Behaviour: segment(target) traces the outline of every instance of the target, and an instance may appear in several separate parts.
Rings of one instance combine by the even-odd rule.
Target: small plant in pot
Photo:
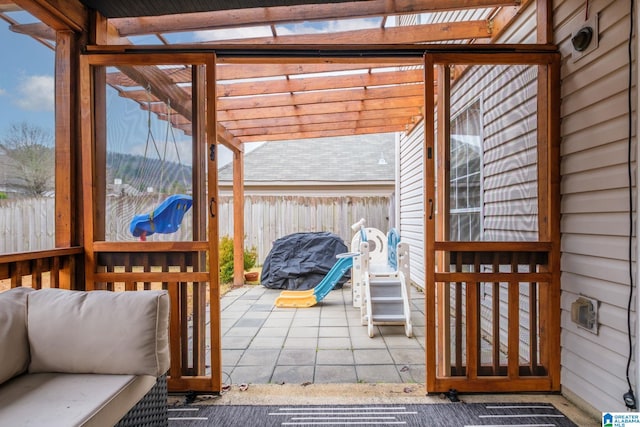
[[[223,236],[220,241],[219,248],[220,276],[221,283],[229,283],[233,281],[234,267],[233,251],[234,247],[234,243],[232,238],[228,236]],[[256,265],[257,259],[257,249],[254,247],[244,249],[244,264],[245,280],[250,282],[257,281],[259,277],[259,272],[249,272]]]

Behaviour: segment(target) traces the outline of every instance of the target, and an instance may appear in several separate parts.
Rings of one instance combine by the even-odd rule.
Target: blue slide
[[[310,307],[321,301],[336,285],[348,270],[352,269],[353,261],[353,257],[358,254],[349,253],[338,255],[338,259],[331,269],[321,281],[313,289],[304,291],[283,291],[275,302],[275,306],[283,308],[299,308]]]
[[[135,237],[140,237],[143,241],[148,236],[155,233],[172,233],[178,230],[182,221],[184,215],[190,208],[193,202],[191,196],[178,194],[170,196],[166,199],[155,209],[150,214],[135,215],[130,224],[130,232]]]

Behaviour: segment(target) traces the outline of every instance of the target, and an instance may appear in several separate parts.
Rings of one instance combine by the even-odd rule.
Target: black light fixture
[[[585,26],[576,32],[571,39],[572,44],[575,50],[579,52],[582,52],[586,50],[590,44],[593,37],[593,28],[589,26]]]

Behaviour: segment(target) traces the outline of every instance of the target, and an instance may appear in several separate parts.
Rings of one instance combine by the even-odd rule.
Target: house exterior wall
[[[397,151],[399,155],[399,161],[397,167],[399,179],[397,193],[398,214],[396,219],[397,225],[402,241],[409,244],[410,252],[410,277],[412,282],[421,288],[425,287],[424,254],[425,247],[424,240],[424,187],[423,166],[424,122],[420,122],[410,135],[401,135],[398,141]]]
[[[561,381],[563,393],[592,413],[626,410],[622,396],[628,389],[625,372],[629,350],[627,328],[627,307],[629,295],[628,237],[629,227],[628,215],[627,140],[628,135],[627,90],[628,71],[627,44],[629,28],[629,1],[589,1],[589,17],[599,13],[599,48],[575,62],[571,58],[571,31],[585,13],[585,2],[581,0],[555,0],[553,4],[554,14],[554,43],[558,44],[562,55],[561,156],[561,254],[561,329]],[[410,135],[402,135],[400,142],[400,171],[408,182],[399,184],[399,222],[403,238],[414,236],[422,238],[422,224],[413,224],[417,209],[423,209],[418,200],[408,196],[411,190],[418,192],[422,185],[421,169],[417,159],[423,139],[424,127],[419,127]],[[599,331],[597,335],[581,329],[571,321],[571,305],[581,294],[599,300]],[[535,43],[535,2],[499,40],[504,43]],[[412,255],[412,269],[422,271],[424,257]],[[635,358],[631,365],[630,378],[635,388],[637,372]],[[637,316],[632,306],[632,325],[637,325]],[[532,163],[527,163],[522,172],[530,173]],[[423,279],[423,274],[412,276],[412,280]],[[486,194],[487,214],[491,197]],[[636,172],[635,156],[631,171]],[[535,130],[534,121],[527,126]],[[527,240],[530,235],[524,234],[520,237]],[[637,68],[634,61],[634,79]]]
[[[589,1],[589,17],[599,13],[599,48],[575,62],[571,58],[571,41],[572,20],[585,15],[584,0],[555,0],[554,5],[555,44],[559,44],[563,59],[561,75],[562,80],[561,209],[562,255],[561,259],[562,307],[562,370],[561,379],[563,391],[575,395],[598,411],[626,411],[621,397],[628,389],[625,373],[629,349],[627,330],[627,307],[629,295],[628,236],[629,229],[628,212],[627,144],[628,132],[627,84],[628,76],[627,44],[629,28],[629,1]],[[580,294],[599,300],[599,334],[595,335],[579,328],[570,319],[571,304]],[[637,363],[633,361],[630,374],[634,387]],[[635,311],[631,314],[632,324],[637,324]],[[637,69],[634,62],[634,76]]]

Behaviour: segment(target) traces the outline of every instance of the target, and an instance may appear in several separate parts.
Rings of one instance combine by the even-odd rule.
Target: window
[[[466,108],[451,121],[450,142],[450,239],[454,241],[476,241],[481,239],[482,233],[482,196],[481,174],[482,166],[482,146],[481,123],[480,101],[477,100]]]

